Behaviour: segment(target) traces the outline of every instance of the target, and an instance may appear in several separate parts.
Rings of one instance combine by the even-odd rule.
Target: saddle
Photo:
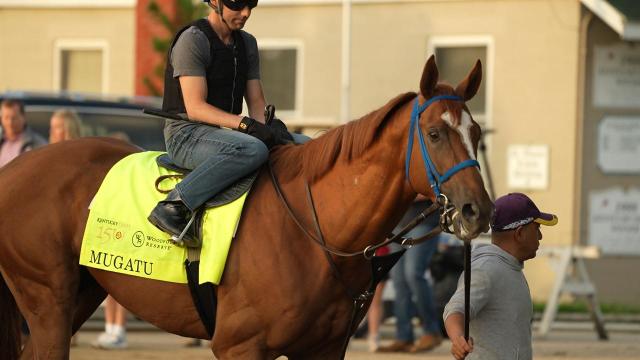
[[[199,283],[199,249],[202,245],[202,230],[204,210],[215,207],[221,206],[233,202],[249,190],[257,177],[258,170],[240,179],[205,202],[205,204],[193,214],[194,218],[194,222],[191,226],[195,227],[197,236],[198,244],[184,244],[189,247],[194,247],[197,249],[189,249],[187,259],[184,263],[188,281],[188,285],[197,311],[202,322],[210,338],[212,338],[214,332],[217,314],[217,295],[215,290],[215,286],[210,283]],[[163,167],[171,171],[179,173],[179,175],[168,175],[159,177],[156,181],[156,188],[160,191],[165,192],[159,188],[162,180],[168,177],[185,177],[191,170],[182,168],[174,164],[168,154],[164,153],[156,158],[156,162],[158,166]]]
[[[198,243],[196,244],[185,244],[185,246],[199,248],[202,244],[202,229],[204,210],[225,205],[230,203],[236,200],[250,189],[258,174],[258,170],[240,179],[206,201],[202,207],[195,211],[193,224],[191,226],[195,227]],[[156,181],[156,190],[167,193],[171,190],[165,190],[161,189],[161,185],[162,181],[168,178],[182,178],[191,172],[191,170],[180,167],[173,163],[168,154],[164,153],[156,158],[157,165],[179,174],[176,175],[168,175],[160,176]]]

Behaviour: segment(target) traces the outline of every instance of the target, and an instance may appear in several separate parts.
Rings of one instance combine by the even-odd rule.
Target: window
[[[102,80],[101,76],[102,62],[102,52],[99,50],[63,50],[61,54],[61,78],[60,89],[66,91],[81,92],[100,93],[102,88]]]
[[[259,46],[261,79],[267,101],[276,106],[277,113],[287,117],[296,116],[301,112],[301,44],[294,41],[272,40],[259,40]]]
[[[55,90],[72,92],[95,93],[104,93],[108,92],[107,55],[108,47],[104,41],[86,41],[60,40],[55,43],[54,66],[54,82],[53,86]]]
[[[468,37],[435,37],[431,39],[429,46],[429,54],[435,54],[438,67],[440,80],[455,86],[464,79],[479,58],[482,64],[482,81],[479,89],[474,98],[467,102],[467,106],[471,112],[474,120],[480,124],[484,134],[490,134],[487,130],[491,128],[492,69],[493,65],[493,41],[490,37],[476,36]],[[479,159],[482,169],[489,169],[488,165],[485,161],[488,154],[491,150],[491,137],[483,136],[485,147],[481,146],[479,150]],[[489,192],[493,191],[493,182],[487,171],[481,171],[484,181],[489,187]]]
[[[490,120],[490,105],[491,87],[492,79],[491,75],[492,59],[492,42],[490,38],[478,37],[442,37],[432,39],[430,46],[430,53],[435,54],[440,77],[440,81],[448,82],[454,86],[464,79],[478,58],[482,62],[483,77],[482,82],[478,91],[474,98],[467,103],[468,108],[472,113],[473,118],[484,127],[488,127]]]

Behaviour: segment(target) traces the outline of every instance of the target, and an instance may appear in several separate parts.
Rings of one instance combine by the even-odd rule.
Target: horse
[[[435,200],[436,192],[445,194],[456,210],[455,232],[459,238],[472,239],[487,230],[493,208],[477,165],[461,167],[444,179],[425,170],[432,167],[436,175],[476,158],[481,131],[464,104],[476,94],[483,74],[479,60],[464,80],[455,87],[438,81],[438,70],[433,55],[426,63],[419,84],[420,92],[400,94],[380,108],[302,145],[284,145],[272,151],[269,167],[263,167],[249,194],[221,282],[217,288],[217,319],[210,349],[218,359],[274,359],[282,355],[292,359],[333,359],[343,357],[344,340],[350,335],[349,320],[353,305],[343,285],[360,291],[366,288],[371,277],[368,258],[329,255],[303,231],[314,232],[314,215],[327,247],[355,253],[386,238],[418,193]],[[0,358],[68,359],[70,338],[109,294],[138,317],[166,331],[186,337],[209,338],[186,285],[146,279],[79,266],[79,255],[89,204],[109,169],[119,160],[141,149],[118,140],[103,138],[83,138],[52,145],[26,153],[0,170],[0,226],[2,233],[0,243],[0,343]],[[31,334],[23,350],[19,350],[19,312],[26,318]],[[296,226],[287,208],[301,221]],[[426,150],[429,162],[418,155]],[[279,182],[277,191],[269,172]],[[286,205],[277,195],[279,189],[286,200]],[[330,263],[340,272],[338,279]]]

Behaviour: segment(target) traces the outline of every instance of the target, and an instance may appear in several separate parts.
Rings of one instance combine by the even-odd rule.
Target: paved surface
[[[538,337],[534,338],[534,358],[548,360],[554,359],[575,360],[640,359],[640,334],[636,331],[629,331],[611,332],[611,341],[598,341],[594,331],[576,330],[554,330],[549,336],[543,339]],[[213,359],[213,355],[208,348],[186,348],[185,344],[190,340],[178,336],[155,331],[129,332],[128,337],[129,347],[125,350],[100,350],[91,348],[90,344],[99,333],[91,331],[85,331],[80,333],[78,346],[72,348],[71,359],[77,360],[146,359],[150,360],[187,359],[192,360]],[[438,348],[431,352],[419,354],[386,354],[368,353],[365,340],[352,340],[346,358],[351,360],[376,359],[418,359],[447,360],[451,359],[449,352],[450,343],[446,341]],[[392,334],[392,328],[387,325],[382,335]],[[383,340],[384,343],[391,340]]]

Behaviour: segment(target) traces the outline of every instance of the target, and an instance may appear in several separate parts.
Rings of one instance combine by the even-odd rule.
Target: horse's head
[[[477,158],[477,151],[481,133],[480,127],[473,119],[465,103],[475,95],[479,87],[482,76],[481,64],[479,60],[464,80],[454,89],[446,84],[438,84],[438,70],[433,55],[425,65],[420,84],[420,93],[415,102],[412,114],[407,159],[407,175],[414,190],[433,199],[441,195],[445,196],[454,207],[453,224],[455,234],[462,239],[471,239],[488,230],[493,205],[484,187]]]

